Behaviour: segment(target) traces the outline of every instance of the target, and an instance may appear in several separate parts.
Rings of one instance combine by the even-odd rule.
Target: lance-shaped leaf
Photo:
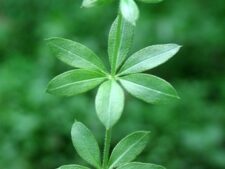
[[[120,14],[116,19],[112,25],[109,35],[108,46],[108,53],[111,66],[111,69],[112,73],[115,73],[117,69],[126,58],[132,44],[134,32],[134,26],[127,22]]]
[[[162,0],[138,0],[145,3],[158,3],[164,1]]]
[[[117,168],[118,169],[166,169],[162,166],[148,163],[134,162],[130,162],[132,163],[128,163],[122,166]]]
[[[72,164],[70,165],[65,165],[58,168],[56,169],[90,169],[88,168],[83,166]]]
[[[139,17],[139,10],[134,0],[120,0],[120,10],[124,18],[129,22],[134,25],[135,25],[137,20]]]
[[[110,129],[119,119],[122,113],[124,106],[124,94],[123,90],[117,82],[113,80],[109,80],[109,81],[104,82],[99,88],[97,93],[95,102],[97,114],[100,120],[104,125],[107,128],[105,129]]]
[[[137,131],[139,132],[135,132],[127,136],[119,142],[113,150],[109,161],[109,169],[111,169],[120,166],[129,162],[135,159],[143,150],[147,144],[149,137],[149,132],[145,131]]]
[[[120,75],[142,72],[153,68],[158,66],[158,65],[162,64],[168,60],[172,57],[179,51],[180,47],[179,45],[173,44],[166,44],[162,45],[155,45],[147,47],[137,52],[127,59],[127,60],[122,67],[120,71]]]
[[[47,90],[48,93],[65,96],[70,96],[79,94],[85,92],[94,88],[105,80],[105,78],[103,74],[94,71],[81,69],[75,69],[77,70],[72,70],[59,75],[52,79],[49,83]]]
[[[51,38],[47,40],[49,45],[53,52],[57,57],[59,59],[69,65],[77,68],[81,68],[88,69],[104,71],[106,69],[105,68],[101,60],[97,56],[94,52],[85,46],[81,44],[67,39],[59,38]]]
[[[86,161],[90,164],[97,168],[100,168],[101,165],[100,160],[100,152],[98,144],[95,138],[91,132],[85,125],[80,122],[75,122],[72,127],[71,133],[72,139],[73,144],[78,154]]]
[[[176,99],[180,99],[179,98],[175,89],[167,82],[166,81],[155,76],[141,73],[136,73],[138,74],[132,74],[127,76],[121,77],[120,81],[121,83],[128,92],[132,95],[146,102],[151,103],[165,103],[172,99],[172,98]]]

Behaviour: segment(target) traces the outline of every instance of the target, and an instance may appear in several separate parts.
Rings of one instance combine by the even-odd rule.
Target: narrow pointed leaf
[[[58,57],[57,58],[69,65],[77,68],[81,68],[88,69],[104,71],[106,69],[105,68],[101,60],[99,59],[95,53],[85,46],[81,44],[67,39],[59,38],[51,38],[47,40],[47,41],[54,54]]]
[[[126,58],[132,44],[134,32],[134,26],[127,22],[120,14],[116,19],[112,25],[109,35],[108,46],[108,53],[112,72],[115,73],[118,68]]]
[[[135,162],[132,162],[130,163],[129,163],[117,168],[118,169],[166,169],[162,166],[148,163]]]
[[[94,88],[105,80],[105,78],[103,74],[96,72],[88,70],[80,69],[75,69],[77,70],[72,70],[59,75],[52,79],[49,83],[47,90],[48,93],[65,96],[70,96],[79,94],[85,92]]]
[[[158,3],[164,1],[162,0],[138,0],[145,3]]]
[[[127,76],[121,77],[120,81],[121,83],[128,92],[132,95],[146,102],[151,103],[165,103],[172,99],[179,99],[179,97],[177,94],[176,90],[167,82],[166,81],[155,76],[141,73],[136,73],[138,74],[132,74]]]
[[[100,120],[104,125],[107,129],[109,129],[118,121],[121,116],[124,106],[124,94],[123,90],[117,82],[113,80],[109,80],[109,81],[104,82],[99,88],[97,93],[95,102],[97,114]]]
[[[139,17],[139,10],[134,0],[120,0],[120,10],[121,12],[123,17],[129,22],[134,25],[135,25],[137,20]]]
[[[149,132],[145,131],[137,131],[139,132],[135,132],[127,136],[119,142],[113,150],[109,161],[109,169],[111,169],[120,166],[129,162],[135,159],[143,150],[147,144],[149,137]]]
[[[90,169],[88,168],[83,166],[72,164],[70,165],[65,165],[58,168],[56,169]]]
[[[156,45],[147,47],[139,51],[134,54],[129,58],[127,60],[122,67],[120,71],[120,75],[142,72],[153,68],[158,66],[162,64],[168,60],[172,57],[179,51],[180,47],[179,45],[173,44],[166,44],[162,45]]]
[[[97,168],[98,168],[101,166],[100,159],[100,152],[98,144],[95,138],[91,132],[85,125],[80,122],[75,122],[72,127],[71,133],[72,139],[73,144],[77,152],[80,156],[81,157],[90,164]]]

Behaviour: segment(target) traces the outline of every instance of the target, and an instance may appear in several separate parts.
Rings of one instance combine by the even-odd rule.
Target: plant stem
[[[103,155],[103,160],[102,169],[107,169],[107,166],[109,158],[110,143],[111,141],[111,129],[106,129],[105,136],[104,150]]]

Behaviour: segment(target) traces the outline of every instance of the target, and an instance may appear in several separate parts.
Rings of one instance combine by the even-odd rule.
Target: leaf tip
[[[46,93],[52,94],[51,89],[51,80],[47,85],[46,89],[45,90]]]
[[[157,4],[158,3],[164,2],[164,0],[158,0]]]
[[[181,98],[178,93],[176,89],[173,87],[174,93],[174,98],[180,100]]]
[[[50,86],[49,88],[50,84],[48,84],[45,90],[45,93],[51,94],[51,89]]]
[[[73,125],[74,124],[80,122],[78,121],[75,117]]]
[[[150,131],[146,131],[145,130],[146,134],[150,134],[152,132]]]
[[[176,98],[176,99],[181,100],[181,98],[177,93]]]
[[[138,133],[143,135],[149,137],[149,136],[151,132],[149,131],[144,130],[142,131],[138,131],[134,133]]]
[[[50,38],[43,39],[47,42],[47,45],[51,48],[54,42],[54,40],[60,39],[57,37],[52,37]]]
[[[56,39],[58,37],[51,37],[50,38],[46,38],[43,40],[47,41],[50,41]]]
[[[95,6],[99,4],[99,0],[83,0],[81,7],[82,8],[90,8]]]
[[[131,25],[136,26],[136,20],[130,23],[133,24]]]
[[[143,132],[148,139],[149,137],[151,132],[149,131],[145,131]]]
[[[45,93],[50,93],[49,90],[49,88],[46,88],[45,91]]]
[[[177,44],[175,44],[177,49],[178,49],[178,51],[184,46]]]

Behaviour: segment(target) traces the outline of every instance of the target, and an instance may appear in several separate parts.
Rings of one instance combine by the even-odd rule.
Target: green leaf
[[[59,75],[52,79],[49,83],[47,90],[48,93],[65,96],[70,96],[79,94],[85,92],[94,88],[105,80],[105,78],[103,74],[89,70],[79,69],[75,69],[77,70],[72,70]]]
[[[81,7],[84,8],[90,8],[96,6],[101,5],[108,2],[110,0],[83,0]]]
[[[175,89],[167,82],[166,81],[155,76],[141,73],[136,73],[138,74],[133,74],[123,77],[121,77],[120,81],[121,83],[128,92],[132,95],[140,99],[149,103],[164,103],[172,99],[179,99]]]
[[[83,0],[82,5],[81,7],[88,8],[93,7],[99,4],[100,0]]]
[[[122,88],[118,85],[116,81],[112,80],[110,80],[105,82],[99,87],[99,88],[97,93],[95,102],[97,114],[100,120],[104,125],[107,128],[105,129],[110,129],[119,119],[122,113],[124,106],[124,93]]]
[[[145,3],[158,3],[164,1],[162,0],[138,0]]]
[[[109,161],[109,165],[110,165],[109,169],[111,169],[122,165],[135,159],[137,155],[139,155],[143,150],[147,144],[149,137],[149,132],[145,131],[137,131],[139,132],[135,132],[127,136],[119,142],[113,150]]]
[[[162,166],[153,164],[147,163],[133,162],[131,163],[129,163],[117,168],[118,169],[166,169]]]
[[[88,168],[83,166],[72,164],[70,165],[65,165],[58,168],[56,169],[90,169]]]
[[[58,58],[59,59],[69,65],[77,68],[81,68],[95,70],[99,70],[103,72],[105,71],[105,68],[102,62],[97,56],[97,55],[93,53],[90,49],[83,45],[73,41],[67,39],[59,38],[55,37],[57,38],[51,38],[47,40],[49,45],[53,52]]]
[[[137,20],[139,17],[139,10],[134,0],[120,0],[120,10],[124,18],[129,22],[134,25],[135,25]]]
[[[90,164],[97,168],[100,168],[101,165],[100,160],[100,152],[98,144],[95,138],[91,132],[85,125],[80,122],[75,122],[72,127],[71,133],[72,139],[73,144],[78,154],[86,161]]]
[[[111,65],[111,69],[112,73],[115,73],[118,68],[126,58],[127,55],[131,47],[133,39],[134,31],[134,26],[125,20],[123,18],[120,14],[116,19],[112,25],[109,35],[108,46],[108,52],[109,58]]]
[[[134,54],[129,58],[127,60],[120,70],[120,75],[142,72],[153,68],[158,66],[162,64],[168,60],[172,57],[179,51],[180,47],[179,45],[173,44],[165,44],[163,45],[156,45],[147,47],[139,51]]]

